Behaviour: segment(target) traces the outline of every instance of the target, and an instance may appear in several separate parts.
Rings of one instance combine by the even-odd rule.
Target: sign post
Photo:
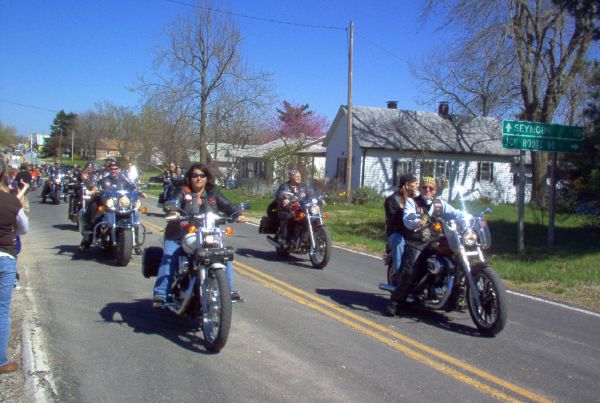
[[[502,126],[502,140],[503,148],[520,150],[520,163],[518,199],[518,251],[521,252],[524,248],[524,200],[525,188],[524,165],[524,150],[554,152],[552,171],[552,189],[548,233],[548,246],[554,246],[554,202],[555,182],[554,173],[556,169],[556,152],[563,152],[580,153],[582,149],[583,127],[520,121],[504,120]]]

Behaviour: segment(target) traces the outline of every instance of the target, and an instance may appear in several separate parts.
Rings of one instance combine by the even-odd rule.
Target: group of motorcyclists
[[[460,219],[462,213],[445,202],[434,198],[437,189],[435,178],[425,177],[420,181],[412,174],[406,174],[400,178],[398,190],[385,199],[386,231],[387,245],[392,257],[394,272],[393,281],[396,287],[384,312],[388,317],[399,314],[416,275],[414,264],[428,241],[426,227],[435,216],[442,216]],[[205,208],[245,221],[241,210],[222,195],[215,185],[215,178],[207,164],[193,163],[184,175],[177,164],[170,163],[162,175],[163,191],[159,199],[160,206],[167,200],[178,200],[183,210]],[[76,183],[75,190],[77,196],[85,186],[93,195],[86,210],[82,213],[84,225],[79,251],[84,252],[91,244],[90,226],[94,223],[100,201],[100,192],[109,189],[136,190],[136,183],[123,173],[114,160],[109,159],[103,169],[95,170],[92,163],[87,163],[83,170],[73,168],[71,176]],[[294,169],[288,172],[288,180],[278,188],[275,197],[278,225],[276,239],[284,248],[288,242],[292,213],[290,209],[290,195],[300,201],[309,199],[311,195],[298,170]],[[153,292],[154,306],[161,306],[169,301],[168,291],[175,262],[181,252],[180,237],[181,227],[177,221],[168,221],[165,229],[164,252]],[[234,300],[240,299],[239,292],[234,289],[232,269],[229,263],[227,273]],[[62,171],[58,160],[54,166],[49,167],[46,172],[50,179]],[[46,191],[50,180],[45,184],[42,196]]]

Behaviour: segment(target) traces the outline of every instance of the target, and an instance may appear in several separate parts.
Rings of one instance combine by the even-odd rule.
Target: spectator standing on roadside
[[[0,374],[13,372],[17,370],[18,364],[8,359],[7,353],[10,331],[10,308],[14,283],[16,275],[16,235],[27,233],[29,224],[27,217],[18,198],[13,194],[8,192],[6,182],[8,168],[4,156],[0,154],[0,277]]]

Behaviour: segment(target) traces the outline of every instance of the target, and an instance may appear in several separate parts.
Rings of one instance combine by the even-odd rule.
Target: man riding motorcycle
[[[417,274],[415,269],[417,260],[429,244],[431,240],[429,226],[435,217],[442,217],[447,220],[463,220],[463,212],[454,208],[446,202],[439,199],[434,199],[437,188],[435,178],[431,177],[424,177],[421,182],[419,196],[407,200],[404,207],[403,220],[404,227],[403,234],[406,241],[403,254],[401,271],[396,281],[396,288],[392,293],[384,314],[389,317],[399,314],[398,310],[405,301],[412,287]]]
[[[92,198],[87,209],[86,209],[84,217],[84,234],[79,249],[80,253],[91,246],[92,234],[85,234],[85,231],[91,231],[93,228],[93,224],[96,219],[96,215],[101,196],[101,192],[113,189],[123,189],[131,191],[135,190],[136,186],[132,183],[121,173],[118,165],[114,162],[107,163],[108,171],[108,175],[101,178],[98,184],[100,192],[96,192]],[[93,187],[92,183],[88,183],[88,188]]]
[[[404,229],[403,216],[405,204],[408,199],[415,196],[418,185],[418,179],[411,173],[400,176],[399,189],[386,198],[384,204],[386,219],[386,227],[387,247],[391,254],[394,272],[396,277],[400,272],[402,259],[402,255],[404,250],[405,240],[403,234]]]
[[[42,195],[41,196],[44,201],[50,192],[51,181],[52,181],[54,177],[61,173],[60,165],[60,161],[56,160],[53,166],[49,167],[47,170],[48,179],[44,184],[42,191]]]
[[[293,169],[288,172],[288,181],[280,185],[276,193],[277,210],[278,210],[277,216],[279,221],[279,226],[277,234],[277,240],[284,248],[287,246],[288,236],[288,227],[290,223],[290,219],[293,218],[293,214],[290,210],[290,195],[296,196],[300,202],[304,201],[310,198],[310,195],[305,184],[301,182],[302,177],[300,172],[296,169]]]

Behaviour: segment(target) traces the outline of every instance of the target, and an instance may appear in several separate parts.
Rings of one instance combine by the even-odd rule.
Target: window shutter
[[[393,165],[393,186],[398,186],[398,180],[399,182],[398,173],[398,168],[399,162],[398,160],[394,160]]]
[[[494,178],[493,175],[494,171],[493,167],[494,169],[494,164],[490,162],[489,165],[490,163],[490,182],[493,182]]]
[[[479,162],[478,161],[477,166],[476,181],[479,182],[480,182],[481,172],[481,162]]]

